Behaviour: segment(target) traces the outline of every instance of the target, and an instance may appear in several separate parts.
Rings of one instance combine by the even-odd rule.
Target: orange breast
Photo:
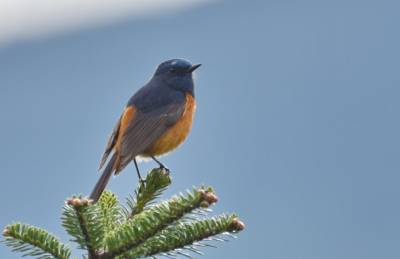
[[[185,140],[189,133],[191,128],[196,106],[195,100],[193,96],[189,94],[186,94],[186,100],[185,109],[179,121],[160,137],[142,156],[156,156],[161,155],[167,153],[171,151],[177,147]]]

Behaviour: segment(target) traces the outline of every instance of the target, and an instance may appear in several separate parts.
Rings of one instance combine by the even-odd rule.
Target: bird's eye
[[[177,71],[177,69],[173,68],[172,68],[168,71],[171,73],[176,73]]]

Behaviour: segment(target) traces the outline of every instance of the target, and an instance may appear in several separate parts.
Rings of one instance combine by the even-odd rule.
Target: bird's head
[[[193,73],[197,68],[201,66],[201,64],[196,64],[194,65],[190,62],[186,60],[182,59],[172,59],[164,62],[159,65],[156,70],[154,77],[158,78],[167,83],[168,86],[180,91],[189,92],[193,94]]]

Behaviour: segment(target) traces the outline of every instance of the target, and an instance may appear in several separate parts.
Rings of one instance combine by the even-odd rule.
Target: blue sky
[[[232,242],[219,245],[219,249],[205,249],[206,258],[269,258],[273,259],[400,258],[399,161],[400,133],[399,108],[400,86],[399,62],[400,58],[399,5],[396,1],[305,1],[222,1],[173,12],[138,18],[134,17],[100,26],[13,42],[0,49],[0,146],[0,169],[2,176],[0,226],[16,220],[46,228],[66,241],[68,237],[60,225],[60,212],[65,198],[76,193],[88,194],[99,176],[96,170],[107,138],[129,97],[149,79],[158,63],[168,58],[183,57],[203,65],[196,74],[196,95],[198,108],[192,133],[180,149],[161,160],[172,169],[173,184],[165,197],[202,183],[214,186],[220,198],[214,212],[237,212],[248,227]],[[123,199],[136,186],[136,173],[131,165],[108,186]],[[1,245],[0,258],[20,258]],[[143,170],[155,167],[153,163],[141,164]]]

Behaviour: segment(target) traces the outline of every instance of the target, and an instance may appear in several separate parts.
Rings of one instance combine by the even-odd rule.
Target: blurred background
[[[237,212],[248,227],[233,242],[217,244],[220,248],[204,250],[206,258],[337,259],[400,258],[399,157],[400,62],[399,3],[393,0],[282,1],[191,1],[185,0],[161,1],[81,1],[75,0],[44,1],[2,0],[0,4],[0,164],[1,176],[0,227],[14,221],[21,221],[46,228],[66,242],[68,237],[60,225],[61,208],[66,197],[79,193],[88,195],[99,175],[96,170],[107,139],[129,97],[150,78],[157,64],[169,58],[181,57],[203,65],[196,75],[196,93],[198,108],[192,133],[182,147],[161,160],[172,169],[173,184],[164,197],[195,185],[210,184],[216,188],[220,201],[214,209],[215,213]],[[134,166],[129,166],[119,177],[113,178],[109,186],[122,199],[132,192],[137,182]],[[20,254],[12,254],[5,245],[0,245],[0,258],[20,258]],[[141,164],[142,171],[155,167],[154,163]],[[74,250],[77,257],[81,251]]]

